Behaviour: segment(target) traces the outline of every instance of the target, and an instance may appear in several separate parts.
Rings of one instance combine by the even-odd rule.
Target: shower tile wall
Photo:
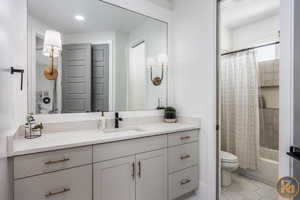
[[[259,63],[259,70],[261,90],[260,89],[261,94],[260,111],[260,146],[271,149],[278,150],[279,142],[279,60],[272,60]]]

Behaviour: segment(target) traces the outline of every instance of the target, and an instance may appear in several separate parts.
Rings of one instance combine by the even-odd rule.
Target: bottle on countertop
[[[102,110],[99,123],[99,128],[102,129],[102,130],[106,128],[106,119],[104,115],[104,113]]]

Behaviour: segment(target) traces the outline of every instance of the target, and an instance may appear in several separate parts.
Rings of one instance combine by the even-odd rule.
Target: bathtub
[[[256,170],[241,170],[240,173],[251,178],[256,180],[267,184],[273,186],[275,186],[278,179],[278,172],[279,168],[278,163],[278,157],[279,155],[278,150],[274,150],[262,147],[260,147],[260,156],[258,160],[258,169]]]

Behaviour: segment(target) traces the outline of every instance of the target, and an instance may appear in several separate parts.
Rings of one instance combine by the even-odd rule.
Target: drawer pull
[[[183,140],[187,140],[191,138],[191,136],[184,136],[179,139]]]
[[[190,155],[183,155],[179,158],[182,160],[183,160],[187,159],[191,157]]]
[[[45,162],[45,165],[49,165],[61,163],[66,162],[70,160],[69,158],[65,158],[61,160],[51,161],[49,161]]]
[[[183,185],[190,183],[192,181],[189,179],[184,179],[182,180],[181,180],[180,184]]]
[[[47,198],[58,195],[64,193],[68,192],[72,189],[68,188],[64,188],[62,191],[54,192],[50,192],[45,195],[46,199]]]

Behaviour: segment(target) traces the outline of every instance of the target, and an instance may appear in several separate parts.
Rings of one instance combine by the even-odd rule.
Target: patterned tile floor
[[[233,174],[233,184],[227,187],[222,187],[221,194],[221,200],[277,200],[277,194],[275,188],[265,184],[248,178],[237,174]]]

